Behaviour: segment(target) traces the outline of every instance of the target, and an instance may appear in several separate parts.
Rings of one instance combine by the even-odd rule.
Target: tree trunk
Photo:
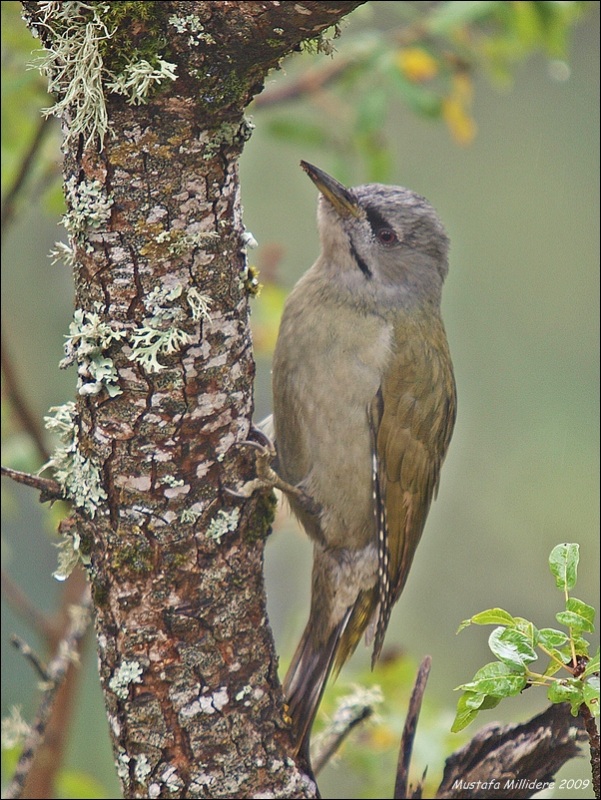
[[[250,436],[254,366],[248,322],[248,289],[237,161],[252,129],[242,114],[269,70],[305,39],[314,39],[360,2],[23,3],[28,21],[51,51],[50,71],[64,123],[66,217],[76,286],[75,316],[67,346],[67,361],[78,365],[78,401],[57,411],[54,423],[65,443],[54,458],[55,475],[76,507],[64,529],[87,565],[94,598],[100,670],[119,776],[126,797],[316,797],[316,787],[302,767],[289,758],[291,743],[276,669],[277,660],[266,614],[262,571],[264,539],[268,533],[274,499],[260,492],[244,502],[223,491],[251,473],[242,449],[231,447]]]

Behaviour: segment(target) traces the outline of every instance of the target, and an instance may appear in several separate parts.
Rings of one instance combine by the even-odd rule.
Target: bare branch
[[[88,628],[90,618],[91,596],[87,587],[81,605],[72,607],[71,620],[67,634],[58,647],[57,654],[48,665],[47,672],[48,684],[43,693],[31,731],[24,744],[23,750],[11,782],[4,796],[8,800],[22,796],[24,786],[38,750],[44,741],[46,729],[52,714],[57,695],[67,672],[78,652],[79,645]]]
[[[5,466],[0,466],[1,475],[10,478],[16,482],[38,489],[40,492],[40,502],[46,502],[58,500],[66,500],[65,495],[63,490],[58,482],[52,479],[47,479],[21,471],[12,469]]]
[[[592,774],[593,788],[596,798],[601,797],[600,772],[600,738],[595,719],[588,706],[584,703],[580,706],[579,713],[584,722],[584,726],[589,739],[590,755],[590,759]]]
[[[588,741],[582,719],[571,717],[569,704],[553,704],[545,711],[525,723],[501,726],[497,723],[493,723],[480,730],[468,744],[447,759],[442,781],[435,798],[475,798],[483,796],[483,784],[487,799],[520,797],[528,798],[550,785],[556,772],[570,759],[582,753],[579,744]]]
[[[49,618],[34,605],[30,599],[16,583],[8,573],[3,569],[1,575],[2,594],[11,608],[37,633],[43,637],[43,639],[49,643],[55,638],[55,627]]]
[[[26,641],[19,636],[12,634],[10,640],[13,645],[29,662],[33,667],[39,678],[43,681],[48,681],[49,677],[48,668],[34,650],[28,645]]]
[[[339,58],[335,62],[327,63],[320,68],[311,69],[304,72],[294,80],[269,90],[257,96],[253,102],[253,109],[260,109],[296,100],[319,91],[339,77],[356,63],[356,60]]]
[[[402,735],[398,760],[394,796],[395,800],[408,797],[408,778],[413,745],[417,725],[422,702],[431,666],[431,656],[425,656],[420,665],[411,697]],[[417,787],[417,794],[412,794],[411,797],[421,797],[421,785]]]
[[[1,365],[4,378],[4,390],[19,422],[22,429],[30,436],[34,443],[41,459],[44,463],[49,460],[50,455],[45,443],[42,429],[31,410],[20,387],[7,344],[4,330],[2,327],[1,356]]]
[[[14,216],[16,203],[20,194],[23,190],[28,177],[34,167],[36,158],[52,123],[52,119],[47,117],[41,117],[39,121],[28,149],[25,153],[16,174],[12,185],[6,193],[2,207],[0,218],[0,229],[3,236]]]

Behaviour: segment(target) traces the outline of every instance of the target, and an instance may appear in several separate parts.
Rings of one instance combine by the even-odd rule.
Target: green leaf
[[[483,625],[491,624],[498,625],[503,625],[512,628],[516,626],[516,620],[511,614],[500,608],[491,608],[476,614],[470,618],[462,621],[457,631],[457,634],[472,624]]]
[[[459,699],[457,706],[456,716],[451,728],[451,732],[458,732],[462,730],[471,723],[479,711],[493,708],[500,703],[501,698],[472,692],[465,692]]]
[[[485,696],[470,692],[465,692],[458,701],[456,715],[451,727],[451,731],[456,733],[459,732],[469,725],[477,715],[479,709],[471,707],[468,701]]]
[[[594,716],[599,716],[600,702],[600,682],[599,675],[592,675],[584,682],[582,692],[584,701]]]
[[[507,665],[520,672],[525,672],[527,664],[537,659],[537,655],[533,648],[529,636],[518,630],[501,627],[497,627],[491,634],[489,638],[489,646],[494,655],[502,662]]]
[[[594,627],[595,609],[577,598],[568,598],[565,611],[556,614],[556,619],[562,624],[577,632],[579,631],[594,632]]]
[[[507,664],[500,662],[491,662],[477,671],[472,681],[456,687],[465,691],[501,698],[518,694],[527,685],[527,679],[523,674],[518,673]]]
[[[389,88],[375,85],[371,91],[365,91],[359,98],[356,105],[356,114],[355,129],[358,134],[372,134],[377,131],[380,132],[385,123],[389,108]]]
[[[488,16],[503,4],[498,2],[488,2],[475,0],[468,2],[444,2],[439,4],[426,20],[426,28],[432,35],[446,35],[455,28],[471,24]]]
[[[538,630],[531,621],[521,617],[516,617],[515,620],[517,631],[521,633],[533,648],[538,642],[538,638],[539,634]]]
[[[582,682],[569,679],[564,681],[553,681],[549,687],[547,692],[547,696],[550,702],[555,703],[569,702],[572,707],[581,705],[583,701]]]
[[[573,589],[576,583],[577,573],[577,569],[579,558],[579,545],[576,543],[564,543],[554,547],[549,557],[549,566],[551,571],[555,578],[557,587],[563,591],[568,592]]]
[[[538,644],[547,649],[552,650],[562,645],[567,641],[568,637],[564,632],[555,629],[547,628],[539,629],[538,636]]]
[[[271,134],[286,141],[314,147],[324,147],[328,145],[329,141],[328,135],[325,129],[320,125],[304,122],[298,119],[285,119],[284,117],[271,120],[268,124],[268,129]]]
[[[397,65],[392,62],[388,73],[389,79],[394,87],[399,93],[406,104],[416,113],[425,117],[436,118],[440,116],[442,111],[442,99],[436,92],[428,88],[410,81],[402,74]]]

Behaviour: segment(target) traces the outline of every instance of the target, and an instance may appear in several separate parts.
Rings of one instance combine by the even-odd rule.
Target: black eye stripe
[[[393,230],[393,226],[389,224],[387,220],[383,217],[381,213],[372,207],[367,207],[366,212],[367,218],[374,234],[377,234],[378,230],[386,228]]]
[[[372,273],[369,267],[366,263],[361,257],[358,253],[354,245],[349,235],[350,251],[358,266],[367,279],[372,279]]]

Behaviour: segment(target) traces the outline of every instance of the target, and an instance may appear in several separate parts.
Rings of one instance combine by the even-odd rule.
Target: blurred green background
[[[405,591],[394,612],[387,637],[387,648],[407,654],[408,681],[423,654],[431,654],[433,665],[427,693],[431,719],[416,746],[417,763],[435,773],[443,766],[439,758],[464,741],[447,734],[457,696],[452,690],[491,658],[487,646],[488,630],[474,628],[454,636],[460,620],[496,605],[550,627],[562,601],[547,568],[548,553],[560,541],[580,542],[581,559],[576,596],[599,607],[598,464],[599,220],[599,4],[594,2],[573,32],[567,61],[536,55],[514,67],[512,84],[494,85],[482,73],[476,77],[473,111],[478,133],[469,145],[459,145],[442,121],[416,114],[394,96],[373,90],[372,100],[388,113],[376,135],[386,160],[374,160],[374,136],[368,145],[339,134],[370,96],[369,71],[359,83],[328,87],[314,96],[249,111],[256,128],[241,161],[244,222],[260,244],[249,259],[261,269],[265,289],[252,303],[257,358],[256,419],[270,412],[269,363],[283,297],[319,253],[315,221],[316,190],[298,167],[303,157],[351,184],[369,181],[377,172],[428,197],[445,222],[451,239],[451,265],[442,307],[454,361],[459,397],[458,420],[435,503]],[[74,395],[75,373],[57,370],[73,308],[70,271],[46,256],[60,235],[59,189],[45,190],[59,166],[58,135],[46,144],[47,165],[35,178],[32,195],[8,232],[2,257],[2,315],[10,352],[37,416]],[[56,565],[53,525],[32,492],[3,483],[3,562],[12,577],[42,609],[53,610],[61,587],[50,576]],[[306,622],[311,548],[287,513],[282,512],[265,551],[269,614],[284,665]],[[76,730],[70,745],[69,766],[90,773],[89,796],[116,796],[106,724],[96,680],[93,647],[89,646]],[[27,93],[34,77],[23,72],[17,46],[30,35],[18,27],[19,3],[3,3],[3,66],[11,78],[3,86],[3,166],[12,169],[20,142],[28,142],[21,117],[35,125],[35,106]],[[35,645],[37,640],[11,608],[2,601],[3,714],[16,702],[28,719],[35,708],[34,677],[7,640],[13,630]],[[324,797],[380,797],[383,789],[361,776],[361,758],[351,749],[350,764],[329,767],[319,783]],[[399,25],[398,3],[374,2],[352,14],[336,46],[344,58],[346,42],[362,48],[361,32]],[[483,714],[467,733],[492,720],[523,720],[546,706],[544,694],[531,691]],[[267,90],[292,82],[305,70],[328,63],[326,56],[294,55],[268,79]],[[4,462],[17,467],[27,462],[29,446],[4,417]],[[367,676],[369,652],[362,647],[338,679],[339,688]],[[563,777],[588,778],[588,762],[580,759],[564,769]],[[382,765],[394,764],[398,740],[382,741]],[[387,765],[382,785],[392,787],[394,779]],[[385,668],[371,678],[386,683]]]

